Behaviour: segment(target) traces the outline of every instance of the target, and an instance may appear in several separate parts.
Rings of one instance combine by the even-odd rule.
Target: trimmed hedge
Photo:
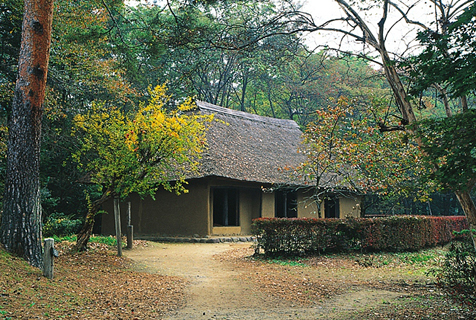
[[[401,251],[414,251],[447,243],[453,239],[453,231],[460,231],[469,227],[465,216],[451,217],[405,216],[392,216],[394,217],[374,218],[322,219],[308,218],[262,218],[253,220],[252,231],[257,238],[259,248],[264,248],[265,254],[273,256],[284,255],[303,255],[327,252],[363,251],[367,252],[380,251],[396,252]]]

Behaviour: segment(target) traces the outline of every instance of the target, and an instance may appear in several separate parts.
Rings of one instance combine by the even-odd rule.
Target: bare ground
[[[392,319],[476,319],[475,312],[452,302],[435,287],[434,278],[424,275],[429,266],[438,265],[443,249],[407,255],[377,254],[354,254],[323,256],[296,260],[268,260],[253,256],[252,244],[166,244],[135,241],[133,251],[124,250],[127,257],[118,258],[110,246],[93,244],[88,252],[73,254],[68,253],[72,243],[66,242],[59,243],[60,255],[55,261],[55,278],[50,280],[43,277],[40,270],[29,266],[24,260],[7,253],[0,247],[0,320],[23,319],[117,319],[132,320],[165,319]],[[432,260],[415,261],[427,257]]]
[[[57,245],[61,255],[55,260],[55,274],[53,279],[48,279],[42,276],[41,270],[31,267],[21,258],[8,254],[0,247],[0,320],[25,319],[42,319],[53,320],[64,319],[117,320],[122,319],[132,320],[155,319],[163,318],[165,314],[183,305],[185,283],[183,278],[136,272],[130,270],[130,259],[117,257],[114,251],[105,245],[91,244],[89,251],[77,254],[68,253],[72,243],[64,242]]]
[[[344,319],[366,311],[372,311],[374,316],[380,316],[376,311],[415,294],[407,289],[408,283],[428,281],[424,275],[416,275],[406,274],[403,278],[398,276],[398,272],[387,272],[380,270],[381,275],[376,276],[366,268],[359,267],[356,263],[345,261],[314,260],[315,267],[274,265],[250,258],[253,252],[250,244],[225,243],[215,244],[169,244],[153,243],[149,246],[126,252],[127,256],[136,262],[134,269],[169,276],[183,277],[191,283],[186,290],[185,306],[166,315],[164,319]],[[395,287],[395,283],[405,283],[406,285]]]

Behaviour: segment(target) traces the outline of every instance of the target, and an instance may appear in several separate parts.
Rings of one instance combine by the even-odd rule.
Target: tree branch
[[[355,21],[359,28],[362,30],[365,41],[367,43],[373,47],[378,50],[378,42],[376,38],[373,34],[370,29],[365,22],[360,16],[346,1],[342,0],[334,0],[337,2],[347,15],[350,18]]]
[[[415,4],[411,5],[405,13],[397,4],[392,1],[388,1],[388,4],[393,7],[401,14],[403,19],[409,24],[416,25],[426,30],[429,28],[424,24],[418,21],[412,20],[408,17],[408,13],[409,13],[411,9],[413,9]]]
[[[379,130],[379,131],[383,133],[383,132],[400,131],[405,131],[405,126],[401,125],[393,126],[386,126],[384,123],[380,122],[379,124],[378,122]]]

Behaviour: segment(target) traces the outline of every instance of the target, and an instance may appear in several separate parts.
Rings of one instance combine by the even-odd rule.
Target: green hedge
[[[264,249],[265,253],[272,256],[283,255],[311,254],[329,252],[341,252],[357,250],[362,251],[412,251],[447,243],[452,240],[453,235],[452,231],[460,231],[468,228],[466,217],[394,216],[393,217],[377,218],[320,219],[304,218],[291,219],[279,218],[262,218],[253,220],[252,231],[257,238],[259,248]]]

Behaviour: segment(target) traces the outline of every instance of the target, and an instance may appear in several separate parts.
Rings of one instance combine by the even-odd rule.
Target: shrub
[[[459,231],[467,227],[466,217],[437,217],[415,216],[396,216],[385,218],[359,218],[337,219],[325,219],[297,218],[293,219],[273,218],[261,218],[253,221],[252,229],[258,240],[258,246],[264,249],[267,255],[298,255],[327,252],[337,252],[358,250],[363,251],[415,251],[420,249],[450,242],[453,238],[452,234],[453,230]]]
[[[61,236],[66,236],[70,235],[75,234],[80,231],[81,227],[82,227],[83,221],[79,219],[74,219],[70,216],[66,216],[65,214],[61,213],[53,213],[47,218],[46,222],[43,227],[43,232],[44,236],[54,236],[52,235]]]
[[[462,236],[459,234],[458,240],[452,241],[448,253],[446,254],[443,266],[437,271],[438,285],[443,289],[455,300],[475,307],[476,303],[476,253],[474,249],[472,240],[470,236]],[[470,230],[466,230],[466,234]]]
[[[108,246],[115,247],[117,244],[116,238],[112,236],[92,235],[91,236],[89,242],[92,243],[97,243],[104,244]],[[64,241],[71,242],[75,242],[77,241],[77,237],[76,235],[72,235],[62,236],[53,235],[52,238],[54,239],[55,243],[59,243]],[[122,246],[126,248],[127,244],[126,241],[122,241]]]
[[[93,243],[98,243],[105,244],[109,246],[115,246],[117,245],[117,241],[115,237],[111,236],[96,236],[92,235],[90,239],[90,242]],[[124,247],[127,245],[125,241],[122,241],[122,246]]]

